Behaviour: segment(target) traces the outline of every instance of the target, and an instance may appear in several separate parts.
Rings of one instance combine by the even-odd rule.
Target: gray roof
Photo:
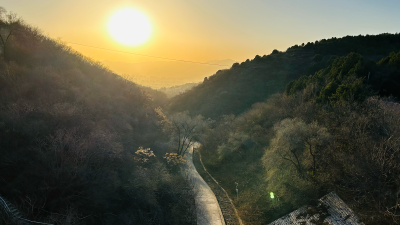
[[[271,223],[268,225],[284,225],[288,224],[299,225],[314,225],[319,224],[328,225],[364,225],[357,217],[354,213],[339,197],[335,192],[331,192],[318,200],[317,206],[306,206],[302,207],[295,211],[287,215],[282,217]]]

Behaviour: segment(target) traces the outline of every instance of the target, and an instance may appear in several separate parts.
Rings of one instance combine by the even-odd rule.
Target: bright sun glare
[[[151,24],[148,18],[142,13],[134,9],[122,9],[114,14],[110,19],[108,23],[108,31],[112,38],[118,42],[124,45],[131,46],[137,46],[142,44],[146,42],[150,38],[152,30]]]

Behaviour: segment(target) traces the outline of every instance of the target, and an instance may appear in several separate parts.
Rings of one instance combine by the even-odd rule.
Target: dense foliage
[[[399,128],[400,108],[398,104],[372,96],[362,102],[352,101],[341,101],[334,104],[320,104],[307,100],[301,91],[291,96],[277,95],[265,102],[256,104],[247,112],[237,117],[227,115],[218,121],[205,138],[201,150],[203,161],[210,172],[232,196],[236,196],[235,182],[239,183],[239,202],[234,198],[241,217],[246,224],[266,224],[332,191],[336,191],[345,202],[354,210],[365,224],[398,224],[398,209],[400,202],[398,196],[400,185],[397,178],[400,173],[400,132]],[[270,199],[269,191],[275,193],[276,199]]]
[[[386,56],[391,52],[400,50],[400,34],[379,34],[381,35],[352,36],[348,36],[341,38],[324,39],[310,43],[292,46],[285,52],[280,52],[275,50],[269,55],[257,56],[252,60],[246,60],[245,62],[233,64],[231,69],[219,71],[215,74],[205,79],[203,83],[189,91],[175,97],[170,101],[169,108],[170,112],[190,111],[192,115],[196,115],[200,114],[206,117],[216,118],[222,115],[234,114],[237,115],[244,112],[250,108],[252,104],[262,101],[269,97],[273,94],[284,90],[286,85],[291,81],[305,75],[312,75],[316,72],[332,64],[333,62],[340,63],[338,58],[342,58],[352,52],[356,55],[360,54],[366,67],[365,71],[358,71],[360,77],[367,77],[369,72],[371,72],[371,82],[382,72],[387,73],[383,71],[379,70],[375,73],[374,71],[369,71],[369,61],[373,60],[377,61]],[[382,91],[393,83],[391,81],[397,79],[394,77],[385,77],[388,79],[382,81]],[[341,87],[343,92],[350,88],[358,88],[349,85]]]
[[[205,139],[201,150],[206,166],[232,197],[236,195],[234,182],[238,182],[241,195],[236,203],[240,214],[246,224],[266,224],[304,205],[309,204],[331,191],[336,191],[343,199],[358,215],[365,224],[399,224],[400,186],[398,179],[400,172],[400,107],[393,97],[398,97],[399,58],[400,53],[393,52],[379,60],[366,60],[361,54],[351,53],[345,56],[331,56],[327,59],[318,55],[314,56],[314,60],[326,65],[312,75],[304,76],[287,84],[284,95],[278,94],[261,103],[254,104],[250,110],[238,116],[222,116],[217,120]],[[276,199],[270,199],[270,192],[275,193]]]
[[[8,37],[7,42],[2,42],[0,54],[0,194],[11,202],[29,219],[60,224],[191,224],[193,199],[183,178],[170,172],[163,158],[168,146],[169,137],[161,128],[162,111],[156,109],[165,96],[158,92],[143,88],[114,74],[99,64],[75,52],[66,46],[41,34],[38,30],[26,25],[19,19],[0,10],[0,30],[3,38]]]
[[[306,98],[320,103],[334,103],[338,101],[353,99],[360,102],[364,101],[367,96],[368,89],[382,96],[387,96],[400,97],[399,87],[400,71],[399,53],[392,52],[377,63],[372,60],[366,60],[359,54],[355,53],[351,53],[346,56],[340,57],[330,57],[327,67],[318,71],[312,75],[300,77],[298,80],[292,81],[286,86],[285,94],[292,95],[300,91],[306,92]],[[316,94],[316,99],[309,99],[315,96]]]

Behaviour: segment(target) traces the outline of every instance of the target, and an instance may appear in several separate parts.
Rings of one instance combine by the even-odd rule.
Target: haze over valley
[[[109,61],[105,60],[101,62],[109,68],[117,73],[127,77],[129,79],[139,84],[157,89],[164,87],[171,87],[177,85],[182,85],[188,83],[197,83],[203,81],[205,76],[206,77],[218,70],[230,68],[232,64],[236,62],[236,61],[228,59],[226,60],[217,60],[207,61],[202,64],[184,62],[168,61],[152,61],[136,63],[130,63],[115,61]],[[215,64],[213,65],[206,65],[208,64]]]

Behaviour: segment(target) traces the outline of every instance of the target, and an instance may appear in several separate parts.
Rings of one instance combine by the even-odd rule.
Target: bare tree
[[[0,7],[0,41],[3,58],[5,61],[6,59],[6,47],[10,40],[12,36],[16,34],[19,28],[22,21],[18,18],[16,14],[12,13],[7,13],[7,12],[4,8]]]
[[[331,141],[331,135],[328,133],[326,128],[320,126],[316,123],[307,124],[297,118],[295,119],[286,119],[276,124],[275,129],[276,133],[275,138],[272,139],[270,149],[267,151],[273,155],[268,154],[271,158],[275,155],[289,162],[293,165],[301,176],[305,176],[304,172],[309,172],[313,176],[315,176],[317,172],[317,162],[323,148],[327,146]]]
[[[186,112],[181,112],[176,114],[175,114],[170,117],[170,130],[172,134],[172,143],[176,150],[179,155],[184,155],[187,151],[194,143],[198,137],[201,133],[206,123],[202,116],[192,117]]]

